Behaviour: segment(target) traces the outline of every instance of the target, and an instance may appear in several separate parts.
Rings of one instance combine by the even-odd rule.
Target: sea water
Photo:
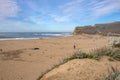
[[[72,36],[72,33],[70,32],[0,32],[0,40],[14,40],[19,39],[17,40],[22,39],[34,39],[47,38],[57,37],[61,37],[64,36],[64,37],[68,36]]]

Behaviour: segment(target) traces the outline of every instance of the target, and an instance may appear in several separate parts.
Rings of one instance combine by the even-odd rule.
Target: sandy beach
[[[10,40],[0,41],[0,50],[1,48],[0,55],[0,80],[37,80],[38,77],[44,72],[49,69],[56,64],[60,63],[63,59],[69,57],[77,51],[85,51],[87,52],[91,50],[108,46],[108,37],[101,36],[95,35],[81,35],[77,36],[63,37],[44,39],[26,40]],[[73,48],[73,45],[76,44],[76,49]],[[51,80],[56,80],[54,79],[50,79]],[[75,61],[72,62],[75,63]],[[46,79],[46,80],[50,80],[48,79]],[[86,64],[88,61],[87,59],[87,61]],[[67,77],[66,80],[68,79]],[[93,60],[92,62],[94,62]],[[59,80],[58,78],[57,80]],[[64,78],[63,80],[65,80]]]

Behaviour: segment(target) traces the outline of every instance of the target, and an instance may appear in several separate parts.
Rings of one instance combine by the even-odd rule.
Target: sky
[[[76,26],[80,26],[91,25],[102,23],[108,23],[118,21],[120,21],[120,0],[0,0],[0,32],[72,32]]]

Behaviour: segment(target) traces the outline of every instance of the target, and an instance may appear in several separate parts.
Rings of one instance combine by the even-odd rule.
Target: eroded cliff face
[[[77,26],[74,30],[73,34],[76,35],[85,33],[86,34],[105,34],[105,35],[109,33],[113,33],[120,34],[120,22],[112,22],[114,23],[100,24],[96,24],[93,26]]]

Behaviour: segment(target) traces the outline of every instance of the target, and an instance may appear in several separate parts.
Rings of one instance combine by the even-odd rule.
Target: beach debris
[[[33,50],[39,50],[39,48],[33,48]]]

